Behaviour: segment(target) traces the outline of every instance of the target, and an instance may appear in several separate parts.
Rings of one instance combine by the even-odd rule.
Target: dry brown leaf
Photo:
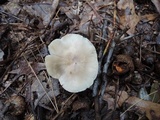
[[[121,106],[122,106],[122,105],[126,100],[129,96],[127,92],[123,91],[120,91],[119,94],[117,101],[118,101],[118,105]]]
[[[142,16],[138,15],[135,13],[135,9],[133,0],[127,1],[129,0],[119,0],[119,2],[117,4],[118,9],[121,10],[121,14],[119,11],[120,14],[119,15],[121,26],[119,26],[123,29],[128,26],[131,28],[126,32],[130,35],[133,35],[134,34],[136,25],[137,25],[140,20],[145,21],[150,21],[155,19],[158,15],[159,14],[147,14]],[[157,4],[159,4],[160,7],[160,2],[157,1],[158,0],[154,0],[151,2],[156,1]],[[160,8],[158,8],[159,9],[160,11]]]
[[[148,15],[144,15],[139,18],[144,22],[150,21],[156,19],[154,18],[158,17],[158,14],[146,14]]]
[[[0,49],[0,61],[3,61],[4,52]]]
[[[111,4],[109,0],[105,0],[107,1],[105,2],[101,0],[100,0],[96,2],[89,2],[91,1],[85,2],[80,2],[80,1],[76,4],[78,5],[73,5],[62,7],[61,10],[62,11],[67,15],[67,17],[73,20],[74,24],[71,28],[72,28],[71,30],[72,32],[72,29],[76,29],[77,31],[74,32],[79,32],[85,34],[87,34],[89,30],[88,28],[89,28],[90,23],[91,19],[95,24],[98,24],[101,20],[102,18],[97,11],[102,7],[106,6]],[[90,4],[87,4],[88,3]]]
[[[47,25],[50,20],[52,12],[52,5],[50,4],[44,4],[40,3],[42,4],[38,3],[40,4],[28,5],[23,6],[23,9],[27,12],[29,12],[27,13],[33,16],[37,16],[40,17],[43,21],[43,25]]]
[[[148,119],[151,120],[155,120],[155,118],[158,120],[160,119],[160,104],[155,103],[148,101],[143,100],[136,97],[129,97],[125,103],[129,103],[127,104],[132,105],[137,108],[142,112],[145,112]]]
[[[73,110],[76,111],[82,109],[88,109],[89,107],[89,102],[87,100],[83,99],[84,100],[76,100],[72,105]]]
[[[21,61],[19,64],[19,68],[11,71],[9,73],[13,74],[22,75],[28,75],[33,74],[29,66],[28,67],[28,63],[24,61]],[[32,62],[30,63],[34,70],[37,75],[39,73],[37,72],[41,72],[40,71],[45,69],[45,67],[44,63],[40,63]]]
[[[160,90],[158,90],[159,89],[160,83],[158,81],[155,80],[154,82],[152,83],[151,90],[150,90],[150,93],[155,93],[150,96],[151,97],[151,101],[156,103],[157,102],[160,101]],[[157,91],[156,93],[155,91]],[[158,90],[158,91],[157,90]]]
[[[120,19],[120,23],[123,25],[121,27],[122,29],[128,26],[131,28],[126,32],[130,35],[133,35],[135,31],[135,28],[140,19],[140,18],[135,12],[135,10],[133,0],[127,1],[129,0],[120,0],[117,4],[118,9],[122,11],[122,13],[123,14],[119,15]]]
[[[12,0],[12,2],[8,2],[7,5],[4,6],[4,9],[9,11],[10,13],[14,15],[18,15],[21,9],[21,8],[18,4],[17,0]]]
[[[104,93],[103,100],[107,102],[108,106],[108,110],[109,109],[113,110],[114,108],[115,103],[115,99],[109,94],[106,93],[105,95]],[[118,107],[118,106],[117,105],[117,107]]]
[[[134,0],[127,1],[129,0],[119,0],[119,2],[117,4],[118,9],[123,9],[124,10],[129,7],[131,9],[132,13],[135,12],[133,1]]]
[[[106,87],[105,95],[104,93],[103,100],[106,101],[107,101],[108,105],[108,109],[112,109],[113,111],[115,103],[115,98],[112,97],[115,95],[115,90],[116,90],[115,86],[109,85]],[[128,96],[127,92],[123,91],[120,91],[117,97],[117,102],[118,100],[117,104],[118,103],[116,106],[116,107],[121,106],[122,106],[122,105],[129,96]]]
[[[137,108],[135,109],[141,113],[146,113],[146,117],[150,120],[159,120],[160,118],[160,104],[154,103],[150,101],[146,101],[141,99],[137,97],[130,97],[127,92],[123,91],[119,91],[117,98],[117,103],[116,108],[120,107],[125,103],[127,103],[130,107],[127,109],[130,110],[133,108]],[[110,95],[107,90],[108,90],[108,85],[107,88],[105,92],[106,92],[103,97],[103,100],[107,101],[108,105],[109,110],[110,109],[113,109],[114,108],[114,104],[115,98],[112,98],[114,97]]]
[[[31,92],[32,98],[34,98],[34,107],[36,108],[38,104],[48,104],[50,101],[47,96],[46,94],[47,91],[48,96],[52,99],[55,97],[53,96],[56,96],[60,94],[59,87],[59,85],[58,80],[50,78],[52,79],[51,82],[52,82],[51,84],[46,82],[41,82],[41,83],[45,89],[46,91],[46,92],[44,90],[37,79],[35,78],[33,78],[34,81],[31,86]],[[36,93],[36,98],[33,96],[35,96]],[[43,78],[42,81],[44,81]],[[53,86],[53,91],[52,89]],[[40,78],[40,75],[39,76]]]
[[[160,13],[160,0],[151,0],[152,2],[156,7],[158,12]]]

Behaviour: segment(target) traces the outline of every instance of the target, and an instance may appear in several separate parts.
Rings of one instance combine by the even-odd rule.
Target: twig
[[[95,120],[101,120],[100,110],[99,101],[99,97],[97,95],[94,100],[95,106],[95,112],[96,116],[95,114]]]
[[[126,37],[122,38],[120,38],[120,40],[121,42],[132,38],[141,34],[142,33],[137,33],[139,34],[130,35]]]
[[[21,21],[22,23],[23,21],[23,20],[14,15],[10,13],[8,13],[4,11],[0,10],[0,13],[10,16],[16,19]]]
[[[105,41],[103,39],[102,42],[99,53],[99,61],[98,65],[99,65],[98,75],[94,83],[93,87],[93,91],[92,96],[96,98],[94,98],[95,108],[96,120],[100,120],[101,118],[100,113],[99,110],[100,112],[99,98],[98,94],[100,82],[101,82],[101,78],[100,80],[102,71],[101,69],[102,67],[103,54],[104,46]],[[105,20],[103,25],[102,34],[102,38],[106,38],[107,34],[106,36],[106,32],[107,20]]]
[[[11,83],[9,84],[7,84],[9,85],[5,87],[3,91],[0,92],[0,95],[2,95],[14,82],[21,76],[23,75],[19,75],[15,77],[14,77]]]
[[[53,98],[55,102],[55,106],[57,109],[59,111],[56,98],[54,94],[53,85],[50,78],[48,78],[47,74],[43,71],[44,74],[47,79],[50,83],[52,92],[53,94]],[[38,47],[37,48],[37,49],[39,53],[41,56],[42,61],[45,62],[43,57],[42,56]],[[43,42],[43,41],[42,40],[42,42]]]
[[[75,98],[77,97],[77,94],[72,94],[68,99],[65,100],[65,102],[62,105],[61,109],[59,113],[57,113],[57,115],[55,117],[52,118],[52,120],[55,120],[56,118],[59,117],[59,115],[61,115],[62,113],[65,112],[67,108],[66,104],[68,103],[68,105],[70,106],[70,104],[75,100]],[[70,100],[71,102],[68,101]],[[69,102],[69,103],[68,102]]]
[[[110,39],[111,42],[110,48],[109,45],[108,46],[107,44],[104,52],[104,56],[107,52],[109,47],[109,51],[107,57],[105,65],[104,63],[103,71],[103,75],[102,73],[103,77],[102,76],[103,79],[103,83],[101,89],[102,87],[101,94],[101,99],[99,100],[101,100],[104,94],[107,83],[107,74],[109,65],[111,61],[111,56],[112,58],[113,53],[116,43],[115,41],[118,41],[123,34],[127,32],[126,31],[129,29],[127,28],[125,28],[122,33],[118,36],[111,40]],[[114,34],[111,35],[114,36]],[[110,42],[108,43],[109,44],[110,44]]]
[[[103,18],[99,15],[93,5],[87,0],[86,0],[87,4],[91,7],[96,15],[99,19],[100,21],[98,22],[102,22]]]
[[[50,19],[50,20],[47,24],[45,28],[47,28],[51,22],[56,12],[57,6],[58,8],[59,0],[53,0],[52,5],[52,13]]]
[[[99,68],[98,70],[98,74],[93,86],[93,91],[92,96],[95,97],[98,93],[98,87],[100,83],[101,70],[102,66],[101,66],[103,58],[103,54],[104,46],[105,41],[103,39],[101,45],[98,55],[98,60],[99,58],[98,62],[99,60],[98,64]],[[105,20],[103,25],[102,32],[102,37],[100,38],[106,38],[107,34],[106,36],[106,32],[107,20]]]
[[[109,39],[103,52],[103,57],[104,59],[107,53],[108,53],[107,57],[105,61],[106,61],[103,67],[102,76],[101,91],[99,100],[100,106],[101,108],[102,106],[102,100],[107,84],[107,80],[108,82],[107,78],[107,74],[110,62],[111,62],[111,57],[112,57],[116,42],[115,44],[115,42],[114,35],[115,37],[115,33],[114,31],[111,35],[110,39]],[[114,10],[113,22],[113,26],[115,29],[115,23],[116,25],[115,21],[116,15],[116,10],[115,8]],[[116,8],[116,4],[114,0],[114,7]]]
[[[102,81],[103,79],[101,86],[101,95],[99,100],[100,102],[100,107],[102,104],[102,99],[106,88],[108,79],[107,78],[107,74],[109,66],[111,61],[111,57],[112,57],[115,46],[115,42],[113,39],[112,42],[107,56],[106,63],[104,65],[102,75]]]
[[[115,37],[113,36],[115,36],[115,32],[112,33],[110,38],[107,43],[103,53],[103,57],[106,56],[107,52],[108,53],[105,64],[104,64],[102,73],[102,77],[101,90],[101,95],[99,99],[100,105],[101,107],[102,103],[102,99],[104,95],[105,89],[107,85],[107,80],[108,82],[107,78],[107,74],[108,70],[111,60],[114,50],[115,47],[117,42],[119,42],[121,36],[125,33],[126,33],[126,31],[130,28],[126,27],[119,36]],[[114,29],[116,25],[116,19],[115,21],[116,17],[116,9],[115,9],[114,9],[113,24],[114,28],[113,26]],[[114,7],[116,8],[116,3],[114,0]]]
[[[9,70],[10,68],[14,63],[21,55],[26,49],[27,47],[30,43],[26,43],[21,51],[16,55],[15,56],[13,61],[9,64],[4,73],[0,79],[1,79],[1,82],[4,82],[3,79],[6,74]]]
[[[27,60],[25,56],[23,54],[23,56],[31,70],[38,81],[45,93],[48,98],[53,106],[57,113],[59,113],[59,112],[55,105],[48,94],[41,82],[37,75],[36,74],[34,70],[30,64]]]

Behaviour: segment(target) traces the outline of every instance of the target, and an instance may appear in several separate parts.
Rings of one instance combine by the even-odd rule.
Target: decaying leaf
[[[47,25],[51,17],[52,11],[52,5],[50,4],[42,4],[38,3],[40,4],[28,5],[26,5],[22,8],[25,10],[30,14],[34,16],[38,16],[39,17],[43,20],[43,24],[46,25]]]
[[[119,75],[124,74],[128,72],[133,72],[134,70],[134,65],[132,59],[129,55],[119,54],[121,55],[117,55],[116,57],[116,61],[115,59],[112,65],[112,68],[114,73]]]
[[[115,100],[110,94],[106,94],[103,96],[103,100],[107,101],[109,111],[110,109],[113,110],[114,108]]]
[[[139,108],[137,109],[143,113],[144,112],[149,120],[154,120],[153,117],[159,118],[156,120],[159,120],[160,118],[160,104],[154,103],[150,101],[146,101],[138,98],[136,97],[130,97],[124,102],[130,105],[132,105],[137,108]],[[154,112],[154,117],[153,115]]]
[[[118,105],[121,106],[122,106],[122,104],[127,100],[125,99],[129,98],[129,96],[127,92],[125,91],[119,91],[118,97],[117,101],[118,99]]]
[[[151,101],[155,102],[156,103],[160,101],[160,91],[158,91],[156,90],[158,90],[160,85],[160,83],[157,82],[159,81],[155,81],[152,85],[151,88],[150,93],[155,93],[151,95]],[[156,91],[157,91],[158,92],[154,92]]]
[[[144,22],[151,21],[155,19],[157,16],[158,18],[158,14],[145,14],[147,15],[140,16],[140,19]]]
[[[160,108],[160,104],[151,102],[152,101],[146,101],[137,97],[133,96],[129,96],[127,92],[125,91],[119,91],[118,95],[117,96],[117,100],[116,104],[117,102],[116,108],[118,108],[122,106],[123,104],[127,103],[129,105],[128,110],[131,110],[133,108],[137,108],[135,109],[141,113],[145,113],[147,118],[150,120],[153,120],[153,117],[159,118],[159,119],[156,120],[159,120],[160,119]],[[108,108],[110,109],[114,109],[115,99],[114,97],[113,99],[113,94],[109,94],[115,91],[114,90],[109,88],[113,88],[113,86],[111,87],[112,86],[107,86],[106,91],[103,97],[103,101],[104,100],[108,102]]]
[[[84,34],[87,34],[89,30],[90,21],[94,22],[96,24],[100,23],[100,22],[102,18],[98,13],[97,11],[102,7],[102,1],[92,2],[86,2],[84,3],[79,1],[75,7],[75,5],[63,7],[61,9],[67,16],[69,18],[73,20],[74,19],[75,19],[74,21],[74,25],[72,27],[74,28],[71,28],[76,30],[76,32],[80,32]],[[109,0],[105,0],[107,1],[103,2],[103,5],[107,5],[106,6],[110,4],[110,1]]]
[[[122,14],[121,12],[121,15],[119,15],[120,19],[120,23],[122,24],[121,28],[122,26],[122,29],[126,27],[127,26],[131,27],[130,28],[127,32],[129,35],[133,35],[135,31],[135,28],[140,19],[140,17],[135,13],[135,9],[133,0],[127,1],[129,0],[120,0],[117,4],[118,9],[121,10]]]
[[[148,14],[144,15],[140,16],[142,15],[137,15],[135,11],[135,6],[133,0],[127,1],[129,0],[119,0],[119,3],[118,1],[117,6],[120,11],[119,12],[118,11],[119,15],[121,26],[122,29],[126,27],[127,26],[131,27],[130,28],[127,32],[129,35],[133,35],[135,31],[135,28],[138,23],[140,20],[147,21],[153,20],[159,15],[155,14]],[[156,1],[155,3],[157,3],[156,6],[159,6],[160,4],[160,2],[158,0],[154,0],[151,2]],[[159,10],[159,7],[158,8]]]
[[[152,2],[156,7],[158,12],[160,13],[160,0],[151,0]]]
[[[150,120],[154,120],[153,119],[152,111],[154,113],[154,117],[156,117],[160,118],[160,111],[159,107],[160,109],[160,104],[154,103],[150,101],[146,101],[134,96],[130,96],[126,93],[128,92],[122,91],[119,92],[119,98],[118,103],[121,107],[122,105],[122,104],[126,103],[130,106],[129,109],[133,108],[133,107],[135,108],[136,106],[137,111],[139,111],[141,113],[145,113],[147,118]]]
[[[32,98],[34,98],[34,107],[37,108],[35,107],[39,104],[48,104],[49,102],[49,100],[46,94],[47,91],[48,96],[52,99],[54,98],[52,97],[59,95],[60,93],[59,89],[59,85],[58,80],[54,79],[51,80],[52,84],[50,84],[46,82],[41,82],[41,83],[46,90],[46,93],[44,90],[37,79],[35,77],[35,79],[31,86]],[[36,98],[34,97],[36,94]],[[52,89],[53,86],[53,91]]]
[[[8,2],[4,9],[8,10],[8,11],[14,15],[18,15],[21,9],[22,8],[18,5],[18,1],[16,0],[12,0],[12,2]]]
[[[4,53],[0,48],[0,61],[4,60],[3,59]]]
[[[30,67],[29,67],[27,62],[25,61],[21,61],[19,65],[19,68],[11,71],[9,73],[13,74],[24,75],[29,75],[34,73],[32,72]],[[34,70],[37,75],[40,71],[45,69],[45,67],[44,63],[40,63],[32,62],[30,63]]]
[[[80,109],[88,109],[89,107],[89,102],[87,100],[83,99],[84,100],[78,100],[73,103],[72,107],[74,111],[76,111]]]
[[[145,100],[150,100],[150,96],[149,96],[145,87],[142,87],[139,91],[139,98]]]
[[[116,87],[113,85],[108,85],[106,88],[105,95],[104,93],[103,100],[106,101],[107,101],[108,105],[108,109],[114,110],[115,100],[116,102],[115,97],[115,93]],[[129,96],[127,93],[128,92],[122,91],[120,91],[118,96],[117,97],[118,104],[116,104],[117,109],[119,106],[123,106],[122,105]]]

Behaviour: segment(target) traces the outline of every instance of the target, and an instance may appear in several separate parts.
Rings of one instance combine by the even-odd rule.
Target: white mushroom
[[[68,34],[66,35],[60,39],[56,39],[51,42],[49,46],[48,45],[50,54],[45,57],[45,63],[47,70],[48,74],[54,78],[57,78],[64,89],[70,92],[80,92],[85,90],[90,87],[93,83],[97,75],[98,71],[98,65],[97,54],[95,48],[91,42],[86,38],[80,35],[76,34]]]

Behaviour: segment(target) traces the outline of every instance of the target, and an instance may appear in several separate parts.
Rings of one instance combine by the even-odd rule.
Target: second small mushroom
[[[76,34],[68,34],[66,35],[60,39],[56,39],[52,41],[48,47],[49,49],[50,55],[45,56],[45,63],[47,70],[48,74],[54,78],[57,78],[64,89],[70,92],[74,93],[83,91],[90,87],[93,83],[98,73],[98,63],[96,50],[92,43],[86,38],[80,35]]]

